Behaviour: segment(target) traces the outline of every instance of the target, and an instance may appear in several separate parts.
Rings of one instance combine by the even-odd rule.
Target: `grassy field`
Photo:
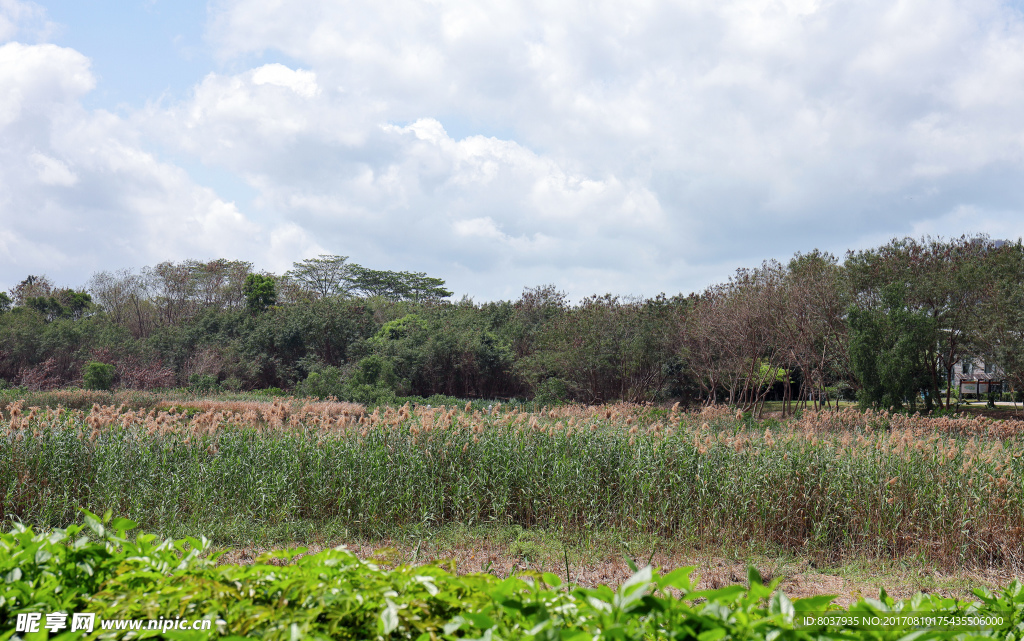
[[[135,519],[146,529],[174,537],[202,533],[224,547],[337,539],[417,540],[454,525],[546,532],[571,543],[611,532],[625,540],[666,540],[695,549],[730,549],[765,555],[793,555],[835,565],[858,559],[913,559],[945,570],[1020,569],[1024,555],[1024,423],[986,418],[928,418],[857,412],[804,412],[799,420],[757,422],[722,407],[691,413],[641,406],[561,407],[543,412],[445,407],[393,408],[366,413],[360,406],[330,402],[169,399],[138,410],[96,405],[89,410],[32,409],[17,401],[4,408],[5,438],[0,439],[0,482],[3,489],[2,516],[38,526],[62,526],[81,520],[78,507]]]

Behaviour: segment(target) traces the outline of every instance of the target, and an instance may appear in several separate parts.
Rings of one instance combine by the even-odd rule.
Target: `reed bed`
[[[604,529],[656,534],[700,545],[770,548],[837,561],[852,556],[895,558],[911,554],[951,568],[999,567],[1016,569],[1024,566],[1024,439],[1020,422],[973,418],[928,418],[848,411],[804,414],[799,420],[758,422],[725,407],[690,413],[624,404],[595,407],[570,406],[537,412],[502,409],[401,407],[365,412],[362,407],[280,401],[243,407],[212,405],[190,410],[133,410],[95,405],[91,411],[27,408],[16,402],[7,408],[0,461],[1,515],[41,527],[64,526],[80,519],[79,506],[99,514],[108,509],[141,523],[148,530],[174,534],[203,531],[230,545],[291,523],[306,533],[326,529],[378,540],[412,528],[431,528],[451,523],[513,525],[559,530],[567,534]]]
[[[318,400],[290,398],[286,400],[263,401],[245,400],[220,400],[202,399],[182,401],[163,401],[154,408],[159,411],[177,412],[186,411],[190,414],[197,412],[212,412],[211,416],[232,417],[236,414],[243,417],[258,417],[245,419],[251,422],[261,419],[274,423],[276,416],[288,417],[289,421],[303,421],[315,418],[362,416],[365,412],[364,407],[360,404],[330,400],[324,401]]]

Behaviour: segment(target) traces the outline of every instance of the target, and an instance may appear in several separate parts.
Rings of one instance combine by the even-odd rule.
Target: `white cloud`
[[[668,288],[702,285],[686,276],[711,267],[723,275],[734,266],[817,246],[835,251],[938,224],[957,207],[973,207],[981,217],[1024,215],[1024,82],[1024,22],[1020,11],[998,1],[912,0],[845,3],[810,0],[732,0],[716,3],[659,0],[540,3],[505,0],[481,4],[457,0],[338,3],[316,0],[286,6],[269,0],[222,0],[216,4],[210,36],[226,59],[276,49],[315,73],[323,91],[316,109],[299,105],[286,113],[302,115],[309,138],[304,152],[323,151],[330,171],[313,180],[298,179],[268,162],[234,160],[239,171],[251,171],[269,201],[289,204],[302,224],[315,224],[317,210],[370,229],[414,228],[400,212],[416,210],[425,227],[445,228],[507,253],[501,272],[511,279],[533,267],[548,269],[553,277],[571,279],[589,242],[610,262],[590,283],[599,288],[613,272],[630,281]],[[564,261],[514,248],[512,241],[540,234],[562,250]],[[478,267],[497,264],[492,252],[479,255],[447,244],[453,261]],[[446,134],[450,122],[471,135],[474,128],[502,131],[501,137]],[[314,167],[310,156],[305,164],[287,147],[288,166]],[[396,238],[398,256],[429,252],[406,247]],[[379,137],[372,130],[380,122],[413,124],[386,126]],[[332,136],[330,121],[346,134]]]
[[[208,163],[220,163],[243,175],[258,192],[257,204],[266,217],[284,218],[307,232],[323,248],[375,266],[423,270],[446,276],[454,287],[481,293],[481,275],[506,276],[541,267],[549,270],[582,268],[599,271],[635,261],[640,252],[622,254],[610,250],[618,238],[646,243],[664,221],[656,197],[642,184],[627,184],[612,175],[591,177],[509,140],[480,136],[453,139],[436,118],[421,118],[408,125],[381,124],[376,108],[348,98],[343,91],[326,91],[315,97],[268,92],[249,71],[232,76],[209,75],[189,102],[152,117],[165,141],[196,152]]]
[[[922,221],[915,224],[912,231],[912,236],[941,236],[947,238],[954,238],[964,235],[986,234],[995,239],[1014,239],[1024,238],[1024,218],[1017,211],[986,211],[974,206],[961,205],[935,218]]]
[[[259,261],[266,260],[266,247],[274,231],[247,219],[234,204],[223,201],[212,190],[196,185],[182,169],[161,161],[141,146],[130,123],[110,113],[84,109],[79,100],[96,85],[86,58],[75,51],[51,45],[7,44],[0,48],[0,140],[0,245],[0,287],[8,288],[29,273],[46,273],[63,284],[80,285],[96,270],[150,264],[169,259],[227,257]]]
[[[38,152],[33,152],[28,159],[30,163],[36,171],[39,181],[45,185],[72,186],[78,181],[77,175],[69,169],[67,165],[61,160],[47,156]]]
[[[76,51],[51,45],[26,45],[14,42],[0,46],[0,84],[4,89],[0,94],[0,127],[9,126],[17,120],[34,124],[57,113],[76,101],[95,86],[95,81],[89,69],[89,60]]]
[[[305,98],[312,98],[321,91],[317,85],[315,73],[302,70],[293,70],[283,65],[275,63],[263,66],[253,71],[252,78],[253,83],[257,85],[274,85],[290,89],[297,94]]]
[[[331,253],[316,242],[304,229],[293,223],[289,223],[278,226],[270,233],[270,249],[266,261],[266,269],[281,274],[292,268],[292,263],[297,262],[301,259]]]
[[[251,0],[215,0],[208,37],[225,64],[200,79],[187,100],[155,103],[126,117],[84,110],[80,101],[96,84],[83,54],[51,46],[0,46],[0,131],[11,144],[0,151],[0,217],[26,208],[39,213],[50,230],[106,211],[120,222],[93,227],[118,230],[118,241],[135,263],[162,252],[168,257],[233,254],[279,271],[308,254],[336,252],[373,267],[424,270],[446,278],[457,292],[485,298],[514,295],[525,285],[555,281],[576,296],[601,291],[650,294],[699,288],[738,267],[816,247],[837,252],[903,234],[973,228],[1009,236],[1024,215],[1024,17],[999,0],[863,0],[592,1],[460,0],[358,2]],[[228,203],[152,153],[154,144],[236,176],[256,192],[253,202]],[[48,235],[21,221],[12,232],[38,243]],[[73,262],[77,252],[69,240],[52,243],[55,253]],[[285,60],[247,69],[246,63],[266,52]],[[30,5],[0,0],[0,17],[6,7]]]
[[[463,237],[472,238],[476,237],[485,239],[504,240],[509,237],[500,231],[494,221],[489,217],[482,217],[455,221],[452,226],[456,234]]]
[[[54,29],[53,25],[46,20],[44,9],[36,3],[17,0],[0,0],[0,43],[20,37],[28,37],[32,39],[42,39],[48,36]]]

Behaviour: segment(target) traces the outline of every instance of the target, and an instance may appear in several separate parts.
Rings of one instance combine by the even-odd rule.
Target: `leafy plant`
[[[296,386],[296,390],[299,394],[310,397],[326,398],[330,396],[341,397],[346,393],[340,370],[336,367],[326,366],[319,366],[309,373],[304,381]]]
[[[220,389],[217,377],[211,374],[206,374],[194,373],[189,376],[188,387],[190,391],[199,393],[216,391]]]
[[[92,361],[87,363],[83,369],[82,375],[84,388],[91,390],[103,390],[108,391],[112,389],[115,373],[115,365]]]
[[[258,313],[263,311],[275,303],[277,299],[277,295],[275,279],[271,276],[258,274],[249,274],[246,278],[243,288],[243,292],[246,298],[246,305],[248,310],[252,313]]]
[[[861,402],[863,406],[878,409],[900,409],[908,403],[911,411],[915,411],[917,400],[922,390],[930,391],[931,381],[926,355],[935,330],[935,321],[926,314],[908,307],[905,295],[898,285],[883,287],[881,306],[870,310],[851,306],[849,312],[851,364],[861,384]],[[932,408],[933,396],[926,396],[927,410]]]
[[[538,403],[550,405],[559,403],[563,403],[570,397],[569,389],[564,380],[556,377],[550,377],[537,385],[534,400]]]
[[[567,585],[555,574],[529,572],[503,579],[486,574],[455,575],[438,566],[399,566],[389,570],[361,560],[342,547],[310,555],[302,548],[266,553],[250,565],[218,565],[206,539],[160,540],[148,533],[127,537],[135,522],[85,512],[85,524],[39,532],[18,524],[0,537],[0,624],[10,628],[19,615],[55,612],[95,612],[98,623],[89,638],[102,638],[116,619],[209,621],[209,630],[168,637],[202,639],[221,637],[273,639],[546,639],[571,641],[653,639],[713,641],[720,639],[775,640],[843,639],[885,641],[909,638],[950,638],[954,631],[898,624],[878,628],[848,623],[852,616],[892,617],[912,611],[917,617],[967,615],[993,621],[987,625],[959,627],[974,639],[1018,640],[1024,616],[1024,589],[1016,581],[997,594],[977,590],[978,602],[961,602],[935,595],[918,595],[906,602],[896,602],[883,593],[878,601],[861,599],[846,612],[837,611],[829,595],[792,601],[776,590],[777,582],[765,587],[757,570],[749,570],[747,584],[697,591],[690,566],[663,573],[651,567],[634,568],[634,574],[618,588],[601,585],[592,588]],[[806,615],[828,611],[841,616],[835,623],[805,622]]]

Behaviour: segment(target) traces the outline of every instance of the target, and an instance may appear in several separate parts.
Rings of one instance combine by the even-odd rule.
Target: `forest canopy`
[[[848,252],[843,261],[818,250],[744,269],[701,292],[649,298],[594,295],[572,304],[554,285],[527,287],[517,300],[478,303],[466,298],[454,301],[443,280],[420,272],[375,270],[350,262],[346,256],[323,255],[297,262],[285,274],[257,273],[249,262],[228,260],[165,262],[148,268],[94,273],[81,288],[58,287],[43,275],[29,275],[0,297],[0,385],[42,389],[95,384],[99,372],[110,372],[110,387],[133,389],[181,387],[234,390],[278,388],[303,394],[373,403],[408,395],[583,402],[633,401],[729,402],[751,410],[770,398],[830,404],[837,396],[858,397],[865,407],[939,409],[953,404],[954,367],[971,359],[996,364],[1013,389],[1024,390],[1024,251],[1022,243],[963,236],[954,240],[898,238],[878,248]]]

